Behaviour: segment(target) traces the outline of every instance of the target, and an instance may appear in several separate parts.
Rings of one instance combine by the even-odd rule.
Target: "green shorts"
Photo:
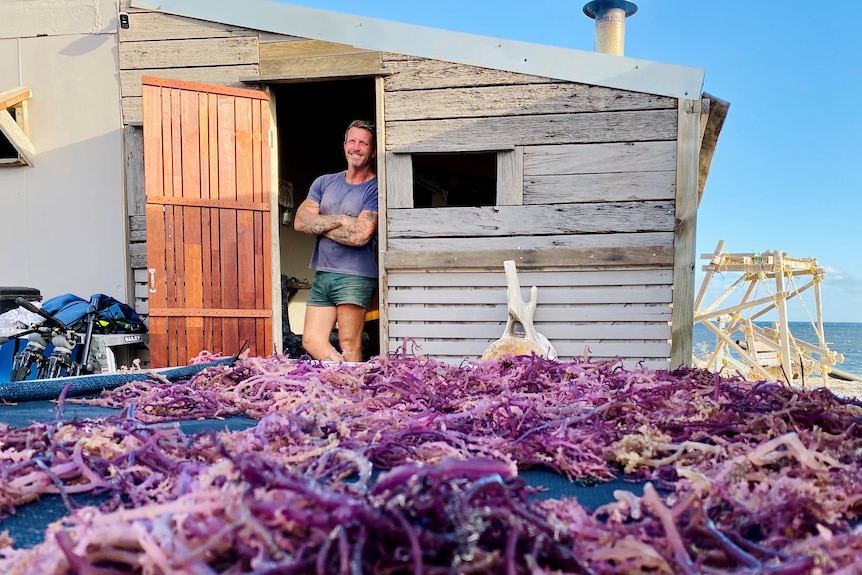
[[[377,284],[377,279],[331,272],[317,272],[314,279],[308,299],[306,304],[310,306],[327,307],[334,307],[341,304],[353,304],[367,309]]]

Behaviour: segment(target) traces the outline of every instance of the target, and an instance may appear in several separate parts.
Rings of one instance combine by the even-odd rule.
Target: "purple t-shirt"
[[[378,212],[378,183],[377,176],[361,184],[354,185],[346,181],[346,171],[318,177],[311,185],[308,198],[318,203],[320,207],[319,211],[320,215],[346,214],[355,218],[364,210]],[[378,270],[375,256],[377,237],[376,232],[370,241],[363,246],[346,246],[318,234],[309,266],[311,269],[374,278],[378,278]]]

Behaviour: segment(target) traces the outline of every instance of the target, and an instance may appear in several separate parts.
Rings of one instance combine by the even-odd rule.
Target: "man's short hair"
[[[372,136],[371,145],[374,146],[376,142],[376,132],[375,125],[373,122],[366,120],[353,120],[348,126],[345,132],[345,136],[344,141],[347,142],[347,134],[351,128],[361,128],[366,130],[370,132]]]

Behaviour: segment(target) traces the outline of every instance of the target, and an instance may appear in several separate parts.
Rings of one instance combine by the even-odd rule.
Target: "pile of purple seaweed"
[[[204,369],[189,380],[171,383],[156,379],[131,383],[83,402],[123,409],[119,415],[96,419],[63,419],[60,401],[57,422],[15,427],[0,423],[0,517],[26,512],[28,503],[45,495],[64,497],[69,514],[46,527],[44,542],[29,548],[18,548],[7,532],[0,534],[0,572],[12,575],[217,574],[517,574],[618,573],[753,574],[856,573],[862,558],[862,402],[821,389],[803,390],[688,368],[672,371],[626,370],[620,361],[562,361],[526,356],[454,366],[423,357],[380,357],[361,364],[331,364],[272,356]],[[642,495],[619,489],[611,502],[590,510],[572,497],[539,497],[518,473],[529,468],[550,469],[574,482],[589,484],[621,478],[642,486]],[[225,418],[243,414],[259,421],[252,429],[186,434],[177,421]],[[80,493],[101,494],[100,506],[78,506],[69,496]]]

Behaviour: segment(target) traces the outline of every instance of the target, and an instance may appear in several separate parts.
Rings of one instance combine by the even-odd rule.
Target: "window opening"
[[[0,93],[0,166],[33,165],[35,154],[34,148],[28,137],[27,107],[27,101],[30,97],[30,90],[25,87],[18,87]]]
[[[495,206],[497,193],[497,152],[482,152],[468,153],[412,153],[414,207],[419,208],[438,207]]]
[[[11,143],[7,137],[0,131],[0,161],[6,162],[13,161],[17,162],[19,158],[18,151]],[[14,121],[15,115],[11,109],[10,112]]]

